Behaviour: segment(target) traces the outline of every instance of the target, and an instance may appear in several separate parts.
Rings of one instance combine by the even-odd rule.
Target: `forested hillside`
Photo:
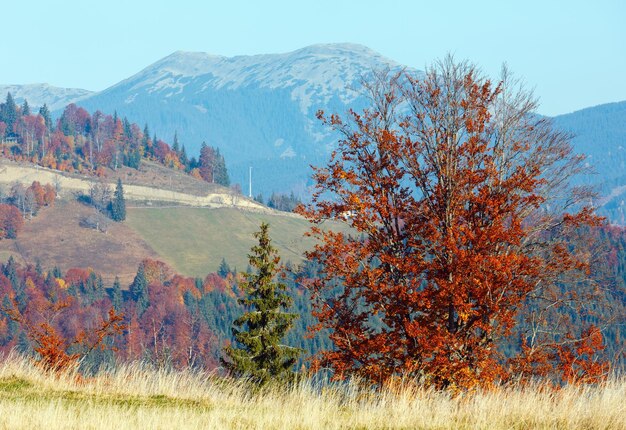
[[[596,106],[560,116],[554,118],[555,125],[573,134],[573,144],[576,151],[587,156],[587,161],[593,170],[592,174],[577,179],[579,182],[595,186],[600,196],[598,203],[600,213],[609,217],[611,222],[626,226],[626,102],[620,102]]]
[[[106,176],[106,169],[116,170],[124,166],[138,170],[143,159],[152,160],[172,169],[184,171],[197,178],[229,187],[230,183],[224,158],[218,149],[203,144],[198,159],[194,157],[188,158],[184,144],[180,145],[175,134],[171,147],[164,141],[149,133],[148,124],[141,128],[127,119],[118,117],[117,113],[106,115],[97,110],[92,116],[84,109],[73,104],[67,105],[57,121],[53,121],[50,111],[45,103],[36,113],[32,112],[27,100],[19,107],[9,92],[5,102],[0,104],[0,139],[2,156],[16,161],[27,161],[56,170],[100,176]]]
[[[0,352],[6,353],[15,348],[20,352],[29,355],[37,345],[32,339],[30,330],[42,322],[52,325],[63,349],[68,348],[68,353],[85,353],[84,345],[71,343],[82,330],[93,330],[106,320],[106,313],[111,309],[123,316],[124,331],[115,336],[107,346],[116,348],[116,352],[95,350],[88,353],[84,366],[91,368],[113,363],[113,360],[133,360],[140,359],[159,366],[167,365],[179,368],[196,367],[212,370],[218,367],[222,348],[232,340],[231,327],[234,320],[244,309],[236,302],[243,292],[237,287],[243,278],[224,262],[217,273],[210,273],[202,278],[185,277],[175,273],[170,267],[160,261],[148,259],[142,261],[132,282],[125,286],[118,280],[106,285],[100,274],[88,269],[73,269],[63,272],[59,269],[44,272],[39,265],[20,265],[11,258],[0,266],[0,292],[2,307],[0,311]],[[314,324],[311,314],[309,295],[295,279],[312,275],[314,268],[307,264],[302,269],[287,273],[288,290],[294,301],[293,311],[301,315],[287,340],[289,344],[303,348],[307,357],[323,346],[328,347],[326,336],[320,335],[310,338],[306,336],[308,326]],[[19,324],[11,318],[12,310],[24,318]]]

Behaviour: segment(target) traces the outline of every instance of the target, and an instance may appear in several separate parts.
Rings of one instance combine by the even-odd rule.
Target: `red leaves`
[[[609,369],[609,363],[596,358],[595,354],[604,349],[603,338],[601,331],[596,326],[592,325],[583,331],[580,339],[572,339],[570,335],[562,344],[556,346],[556,351],[559,361],[559,369],[561,370],[563,379],[568,382],[589,383],[595,383],[607,377]]]
[[[72,297],[66,297],[57,301],[51,301],[31,287],[31,300],[24,312],[20,312],[14,300],[11,308],[3,309],[11,319],[20,325],[34,345],[34,350],[40,355],[36,363],[48,371],[61,372],[69,369],[77,364],[80,358],[97,348],[104,349],[104,342],[106,338],[122,333],[125,327],[122,323],[123,316],[110,309],[108,313],[108,319],[104,319],[98,326],[90,328],[84,328],[75,335],[73,339],[68,339],[59,331],[58,321],[65,316],[72,305],[73,301]],[[67,352],[73,347],[78,348],[82,352],[76,353]]]
[[[0,203],[0,239],[7,238],[15,238],[22,228],[23,228],[24,222],[23,218],[18,209],[14,206]]]
[[[319,366],[332,367],[337,378],[355,374],[379,383],[399,374],[418,376],[436,387],[470,388],[509,378],[514,368],[532,372],[547,368],[541,360],[558,360],[549,347],[548,339],[523,343],[520,354],[510,360],[508,369],[502,346],[516,347],[511,339],[521,330],[519,311],[527,306],[536,311],[546,303],[529,305],[534,295],[553,294],[563,275],[584,276],[591,260],[577,257],[572,242],[567,239],[573,228],[596,225],[600,221],[590,210],[572,211],[571,203],[585,201],[572,193],[572,199],[556,200],[556,189],[567,196],[567,180],[581,161],[573,155],[566,136],[552,130],[546,122],[530,121],[534,103],[525,93],[505,92],[508,77],[495,88],[468,63],[455,64],[450,58],[427,73],[424,80],[381,74],[365,85],[373,107],[359,114],[351,111],[346,121],[334,115],[326,123],[343,137],[327,168],[316,168],[317,187],[312,204],[298,211],[316,224],[329,217],[344,221],[357,232],[352,237],[315,228],[311,233],[321,241],[307,256],[322,262],[322,276],[308,285],[314,296],[318,329],[329,329],[334,348],[317,356]],[[411,112],[403,117],[393,115],[402,103]],[[559,209],[547,214],[542,210],[546,202]],[[542,325],[553,321],[543,318]]]

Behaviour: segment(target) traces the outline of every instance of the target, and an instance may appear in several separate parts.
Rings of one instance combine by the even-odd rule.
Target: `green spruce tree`
[[[130,295],[132,300],[135,301],[137,309],[137,315],[140,317],[144,312],[148,308],[149,304],[148,285],[146,277],[143,262],[139,267],[136,275],[133,282],[130,286]]]
[[[25,99],[22,106],[21,111],[22,116],[27,116],[31,115],[31,112],[30,107],[26,99]]]
[[[147,159],[151,147],[150,138],[150,132],[147,124],[145,124],[143,132],[143,136],[142,141],[143,152]]]
[[[185,168],[187,171],[189,168],[189,160],[186,151],[185,145],[183,144],[179,155],[179,159],[182,165],[186,167]]]
[[[6,124],[6,135],[9,136],[13,135],[14,125],[18,118],[18,109],[13,97],[8,91],[5,103],[0,105],[0,120]]]
[[[177,131],[175,131],[173,142],[172,150],[179,156],[180,148],[177,135]]]
[[[226,187],[230,186],[230,180],[225,162],[224,156],[220,153],[219,149],[216,149],[216,159],[215,174],[215,178],[214,182]]]
[[[118,277],[116,276],[112,287],[110,295],[113,308],[117,312],[121,312],[123,305],[123,297],[120,282]]]
[[[226,357],[222,359],[223,364],[234,376],[247,378],[261,385],[274,381],[285,382],[291,380],[295,374],[292,370],[301,350],[280,343],[298,315],[284,311],[292,305],[292,299],[285,293],[286,285],[275,281],[280,259],[275,248],[271,244],[271,240],[268,234],[269,224],[262,223],[259,231],[254,234],[259,244],[252,247],[249,257],[250,264],[255,270],[244,275],[246,279],[241,286],[246,296],[238,301],[248,310],[234,321],[232,331],[235,340],[234,344],[225,348]]]
[[[119,222],[124,221],[126,217],[126,206],[124,197],[124,193],[122,184],[121,179],[118,178],[118,180],[114,194],[113,200],[111,202],[111,217],[114,221]]]
[[[218,269],[218,275],[223,278],[226,278],[231,271],[230,267],[226,261],[223,257],[222,260]]]
[[[45,125],[47,130],[51,130],[52,126],[52,120],[49,108],[48,108],[47,104],[43,103],[45,104],[39,109],[39,115],[41,115],[44,119]]]

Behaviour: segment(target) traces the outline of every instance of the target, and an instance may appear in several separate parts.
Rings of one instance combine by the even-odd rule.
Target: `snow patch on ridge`
[[[291,99],[297,102],[302,112],[307,113],[314,106],[327,104],[335,95],[346,105],[357,98],[358,94],[349,88],[357,85],[362,77],[373,70],[387,67],[400,68],[398,64],[388,59],[364,46],[351,44],[323,44],[311,46],[288,53],[228,57],[199,52],[188,52],[178,51],[150,66],[124,82],[131,85],[132,89],[144,88],[149,93],[168,90],[174,94],[181,93],[192,79],[199,78],[203,80],[202,91],[212,88],[233,90],[247,86],[255,86],[272,89],[290,89]]]
[[[292,158],[296,156],[296,152],[294,150],[292,146],[289,146],[281,153],[280,158]]]
[[[138,95],[138,93],[135,93],[127,97],[124,101],[125,104],[131,104],[135,99]]]

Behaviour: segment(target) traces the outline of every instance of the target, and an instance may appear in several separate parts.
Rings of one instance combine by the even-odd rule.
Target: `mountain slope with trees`
[[[288,193],[292,191],[300,198],[308,196],[311,185],[309,165],[320,165],[335,145],[330,134],[313,119],[317,108],[343,114],[351,107],[358,109],[364,106],[364,98],[360,96],[361,76],[370,76],[372,69],[391,68],[398,71],[402,66],[363,46],[347,44],[312,45],[290,53],[253,56],[226,57],[195,52],[175,52],[116,85],[97,93],[63,90],[67,97],[57,97],[53,91],[34,90],[28,86],[5,86],[2,95],[11,90],[20,106],[26,98],[35,110],[46,102],[54,118],[60,116],[66,103],[74,102],[90,111],[116,112],[140,124],[147,123],[157,135],[171,141],[176,137],[185,147],[187,156],[199,157],[202,141],[219,150],[225,159],[232,183],[247,184],[252,165],[253,195],[269,196],[275,192]],[[598,174],[580,178],[579,182],[598,186],[605,198],[595,202],[601,213],[609,215],[613,222],[625,223],[623,201],[626,188],[626,178],[623,174],[626,127],[625,102],[592,107],[553,118],[557,127],[574,133],[573,145],[576,152],[590,155],[587,161]]]

